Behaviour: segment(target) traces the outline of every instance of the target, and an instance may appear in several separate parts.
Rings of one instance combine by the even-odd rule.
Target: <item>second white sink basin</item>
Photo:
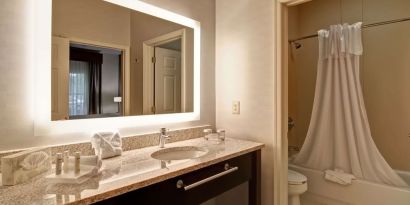
[[[168,161],[171,160],[175,160],[194,159],[203,156],[208,153],[208,150],[204,148],[200,147],[192,146],[183,146],[179,147],[175,147],[165,148],[152,153],[151,157],[155,159]]]

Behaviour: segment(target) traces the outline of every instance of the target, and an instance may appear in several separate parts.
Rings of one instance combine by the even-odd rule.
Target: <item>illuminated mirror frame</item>
[[[194,111],[186,113],[150,115],[130,116],[90,119],[84,119],[60,121],[51,121],[51,55],[52,21],[52,0],[44,0],[36,2],[33,6],[34,48],[33,64],[35,68],[34,77],[35,84],[34,93],[35,104],[34,119],[34,132],[35,136],[97,131],[100,130],[115,129],[127,127],[135,127],[192,121],[200,120],[200,23],[194,20],[169,11],[137,0],[104,0],[107,2],[121,6],[143,13],[182,25],[193,29],[194,31],[194,89]]]

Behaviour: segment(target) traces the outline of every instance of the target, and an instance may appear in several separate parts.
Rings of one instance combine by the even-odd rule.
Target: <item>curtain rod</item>
[[[363,25],[362,28],[367,28],[377,26],[389,24],[401,22],[410,21],[410,17],[408,18],[404,18],[393,20],[386,21],[374,23]],[[289,43],[292,43],[301,40],[317,37],[318,35],[319,34],[316,34],[312,35],[304,36],[302,37],[290,40],[289,39]]]

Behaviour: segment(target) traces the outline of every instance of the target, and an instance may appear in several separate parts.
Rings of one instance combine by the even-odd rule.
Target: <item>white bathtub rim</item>
[[[296,165],[289,164],[289,168],[304,174],[308,179],[307,183],[308,185],[308,191],[305,193],[306,197],[300,196],[305,199],[309,195],[316,195],[316,203],[310,203],[313,204],[342,205],[410,205],[410,189],[397,187],[361,180],[354,180],[352,184],[347,186],[334,183],[324,179],[324,172]]]
[[[400,187],[384,184],[379,183],[365,180],[363,179],[355,179],[352,181],[352,185],[353,185],[358,182],[369,185],[376,186],[383,188],[389,187],[387,188],[393,189],[397,191],[410,191],[410,185],[407,187]],[[308,171],[314,172],[318,174],[324,175],[324,171],[322,171],[310,168],[304,167],[303,166],[289,163],[289,169],[290,167],[298,169],[304,169]],[[403,173],[410,176],[410,172],[408,172],[400,170],[394,170],[398,173]],[[349,185],[339,185],[342,186],[351,186]],[[309,183],[309,178],[308,181]],[[406,179],[405,181],[407,181]]]

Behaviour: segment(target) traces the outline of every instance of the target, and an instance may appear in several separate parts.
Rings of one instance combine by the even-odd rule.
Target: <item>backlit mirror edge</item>
[[[159,125],[200,120],[200,23],[194,20],[169,11],[137,0],[105,0],[108,2],[132,9],[147,14],[189,27],[194,30],[194,111],[187,113],[133,116],[119,117],[111,118],[89,119],[58,121],[51,121],[51,58],[52,0],[44,0],[33,4],[32,22],[33,32],[33,50],[32,63],[34,67],[34,109],[34,135],[36,136],[82,132],[89,132],[101,130],[122,128],[129,127],[137,127]]]

